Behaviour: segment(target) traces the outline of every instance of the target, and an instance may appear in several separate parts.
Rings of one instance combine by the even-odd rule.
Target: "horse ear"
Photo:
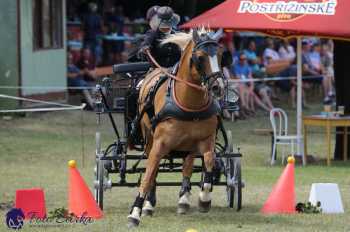
[[[192,36],[195,43],[196,43],[200,40],[199,36],[198,31],[197,29],[193,29]]]

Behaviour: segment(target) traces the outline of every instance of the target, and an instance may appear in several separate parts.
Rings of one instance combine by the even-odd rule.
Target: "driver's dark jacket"
[[[163,44],[162,46],[161,41],[161,40],[165,38],[166,34],[163,33],[158,30],[148,30],[145,35],[144,40],[141,44],[141,48],[145,47],[149,47],[150,49],[151,54],[159,64],[163,67],[170,67],[176,64],[180,59],[181,55],[181,51],[179,47],[175,44],[171,43]]]

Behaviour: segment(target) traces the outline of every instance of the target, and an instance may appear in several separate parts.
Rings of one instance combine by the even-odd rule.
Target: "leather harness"
[[[143,113],[147,113],[152,125],[152,130],[154,131],[157,125],[161,122],[169,118],[173,118],[184,121],[198,121],[207,119],[214,115],[218,115],[219,116],[221,112],[221,108],[217,100],[212,98],[211,95],[207,106],[204,110],[200,111],[189,112],[182,109],[176,104],[174,93],[175,83],[173,79],[166,76],[162,76],[151,88],[146,98],[146,103],[140,114],[138,118],[141,119],[143,115]],[[164,107],[155,115],[154,103],[154,99],[157,91],[168,79],[168,84],[166,97]],[[172,73],[176,73],[177,69],[176,65]]]

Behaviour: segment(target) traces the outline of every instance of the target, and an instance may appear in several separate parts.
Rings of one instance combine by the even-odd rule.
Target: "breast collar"
[[[207,119],[215,115],[220,115],[221,109],[219,104],[217,100],[210,97],[207,107],[200,111],[186,111],[179,106],[176,102],[174,91],[175,87],[174,80],[169,78],[168,81],[167,93],[166,96],[165,103],[162,109],[153,117],[152,122],[152,126],[153,130],[156,128],[157,124],[166,119],[173,118],[183,121],[198,121]]]

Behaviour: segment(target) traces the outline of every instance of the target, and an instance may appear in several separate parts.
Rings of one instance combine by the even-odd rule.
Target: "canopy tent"
[[[185,28],[192,28],[198,26],[208,26],[212,28],[221,28],[245,31],[258,31],[275,36],[287,37],[290,36],[305,36],[303,35],[343,38],[347,39],[350,38],[350,15],[348,11],[350,8],[350,1],[332,0],[287,0],[283,1],[277,0],[227,0],[221,4],[194,18],[180,27]]]
[[[298,68],[297,77],[297,116],[298,154],[302,154],[302,86],[301,41],[300,36],[312,36],[329,37],[341,39],[350,39],[350,15],[348,11],[350,8],[350,1],[342,0],[258,0],[227,0],[219,5],[183,24],[180,28],[192,28],[204,26],[215,29],[221,28],[244,31],[255,31],[278,37],[298,37],[297,50],[297,64]],[[303,160],[304,165],[307,161]]]

